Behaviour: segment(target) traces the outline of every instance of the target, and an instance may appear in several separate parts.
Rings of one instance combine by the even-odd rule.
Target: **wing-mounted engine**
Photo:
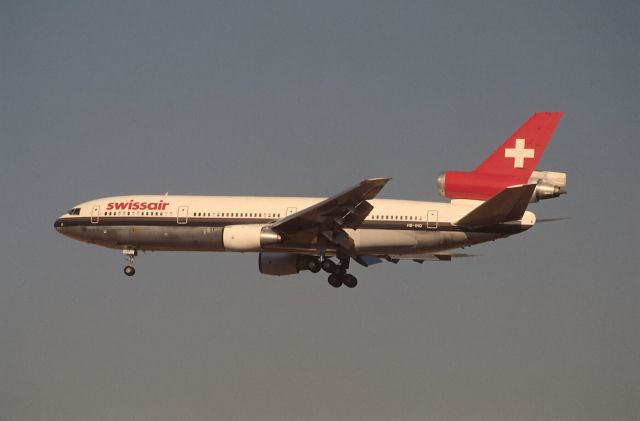
[[[313,257],[304,255],[289,253],[259,253],[259,271],[263,274],[278,276],[282,276],[296,274],[303,270],[308,270],[309,266],[308,263]]]
[[[258,224],[248,224],[246,225],[229,225],[224,228],[222,236],[224,249],[229,251],[244,252],[260,251],[262,247],[272,244],[276,244],[282,240],[281,236],[266,226]]]
[[[512,177],[508,175],[484,173],[473,171],[468,172],[458,171],[448,171],[441,174],[437,180],[439,194],[445,198],[456,199],[487,200],[509,186],[528,184],[536,184],[536,187],[529,201],[531,203],[546,199],[558,197],[566,192],[566,173],[546,171],[533,171],[526,182],[517,177]]]

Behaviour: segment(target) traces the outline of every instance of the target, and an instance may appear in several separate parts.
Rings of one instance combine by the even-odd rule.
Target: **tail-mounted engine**
[[[448,171],[441,174],[437,180],[439,194],[445,198],[456,199],[486,200],[508,187],[513,185],[530,184],[537,184],[529,203],[556,197],[566,192],[566,173],[546,171],[533,171],[529,179],[524,181],[518,178],[510,176],[476,172]]]
[[[537,184],[533,195],[530,201],[531,203],[546,199],[558,197],[562,194],[566,193],[567,177],[567,173],[546,171],[533,171],[529,180],[529,184]]]

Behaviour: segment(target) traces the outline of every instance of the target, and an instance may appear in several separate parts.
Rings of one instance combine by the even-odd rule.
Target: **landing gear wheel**
[[[321,265],[318,259],[313,258],[308,261],[306,265],[308,270],[312,272],[313,273],[318,273],[321,269]]]
[[[336,263],[331,260],[327,259],[326,259],[322,262],[321,266],[324,271],[331,274],[335,273],[337,267]]]
[[[358,282],[356,277],[350,274],[345,274],[342,280],[343,284],[349,288],[353,288],[357,286]]]
[[[338,275],[332,274],[328,276],[328,282],[331,286],[335,288],[339,288],[342,284],[342,277]]]
[[[133,267],[135,255],[136,257],[138,253],[136,249],[130,248],[125,248],[121,251],[125,257],[127,261],[127,265],[125,266],[124,271],[125,275],[129,276],[133,276],[135,273],[135,268]]]

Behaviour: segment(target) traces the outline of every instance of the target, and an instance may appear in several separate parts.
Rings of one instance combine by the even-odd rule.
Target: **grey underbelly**
[[[191,251],[224,251],[223,236],[224,227],[164,226],[78,226],[65,228],[63,233],[75,239],[111,248],[119,249],[130,247],[142,250]],[[357,253],[363,255],[427,253],[462,247],[495,239],[498,235],[443,231],[419,231],[397,230],[361,229],[359,230],[346,230],[354,240]],[[267,247],[271,251],[281,251],[310,254],[317,254],[316,245],[296,245],[278,244]],[[329,255],[335,253],[331,247],[327,251]]]
[[[200,227],[178,226],[165,227],[161,226],[87,226],[85,227],[72,227],[65,229],[65,234],[77,239],[107,247],[114,248],[132,247],[143,250],[165,250],[186,251],[190,250],[213,251],[223,251],[222,235],[223,227]]]

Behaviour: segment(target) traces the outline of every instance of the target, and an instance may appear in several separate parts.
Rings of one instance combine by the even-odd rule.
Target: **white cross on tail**
[[[535,154],[535,149],[529,149],[525,148],[525,138],[517,138],[515,148],[506,148],[504,154],[505,158],[514,158],[514,168],[524,168],[524,159],[529,158],[534,158]]]

